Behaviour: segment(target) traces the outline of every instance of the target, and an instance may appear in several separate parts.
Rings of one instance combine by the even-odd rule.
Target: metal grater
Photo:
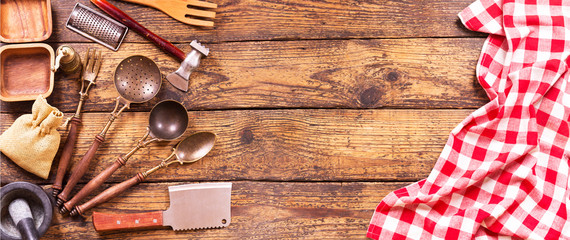
[[[127,33],[128,29],[125,25],[113,19],[93,10],[82,4],[77,3],[67,21],[66,27],[78,33],[83,36],[103,45],[115,51],[117,51]]]

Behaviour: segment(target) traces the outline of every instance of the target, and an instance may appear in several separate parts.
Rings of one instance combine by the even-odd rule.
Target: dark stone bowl
[[[11,217],[10,216],[8,209],[9,204],[14,200],[20,198],[26,200],[32,212],[35,224],[40,237],[46,232],[51,223],[53,215],[53,210],[52,203],[47,193],[40,187],[34,184],[26,182],[14,182],[4,186],[0,190],[0,210],[0,239],[5,240],[20,240],[22,238]]]

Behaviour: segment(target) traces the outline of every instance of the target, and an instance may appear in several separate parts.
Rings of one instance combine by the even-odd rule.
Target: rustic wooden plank
[[[250,42],[211,44],[211,56],[203,60],[199,69],[192,74],[189,93],[179,91],[164,79],[162,89],[154,100],[143,104],[133,104],[132,111],[147,111],[162,99],[174,99],[180,101],[189,109],[286,108],[478,108],[489,100],[475,79],[475,67],[483,39],[390,39],[384,40],[293,41],[287,42]],[[157,62],[163,74],[168,74],[178,69],[179,63],[150,44],[125,44],[123,51],[115,52],[103,49],[104,62],[95,87],[91,89],[84,110],[88,111],[109,112],[113,109],[117,95],[113,80],[114,67],[123,59],[134,54],[145,55]],[[65,112],[73,112],[77,105],[80,84],[73,79],[63,79],[58,75],[53,93],[48,101]],[[0,107],[1,112],[20,112],[31,108],[31,102],[2,103]],[[82,54],[89,47],[99,47],[92,44],[70,44]],[[190,45],[180,45],[184,51],[189,51]]]
[[[111,0],[112,3],[153,32],[172,42],[189,42],[195,39],[206,42],[294,39],[322,39],[432,37],[476,36],[483,35],[466,30],[458,20],[457,14],[470,4],[472,0],[393,1],[389,0],[373,1],[350,0],[346,1],[316,0],[294,0],[284,1],[266,0],[262,1],[246,0],[212,0],[218,5],[214,28],[204,28],[187,25],[175,20],[158,10],[140,5],[120,2]],[[61,0],[52,2],[53,20],[53,33],[48,42],[89,42],[91,41],[66,28],[66,23],[76,1]],[[135,32],[129,32],[125,40],[127,42],[148,42]],[[78,1],[98,11],[102,12],[87,0]]]
[[[226,228],[175,232],[170,229],[163,229],[132,231],[96,232],[93,227],[91,215],[93,211],[109,213],[130,213],[148,211],[167,210],[169,203],[167,186],[185,184],[190,182],[141,184],[114,199],[86,213],[85,218],[69,218],[56,214],[51,227],[43,238],[48,239],[61,239],[65,238],[84,239],[125,239],[128,235],[128,239],[327,239],[365,239],[366,229],[376,206],[387,193],[410,184],[405,182],[387,183],[364,183],[358,182],[326,183],[292,183],[239,181],[232,184],[232,215],[231,224]]]
[[[449,132],[472,111],[470,110],[352,110],[332,109],[328,110],[265,110],[205,111],[189,112],[190,126],[185,136],[197,131],[211,131],[217,134],[217,143],[211,153],[201,160],[191,165],[173,166],[149,176],[147,181],[240,180],[307,181],[387,181],[413,181],[427,177],[447,140]],[[119,154],[124,154],[135,145],[137,140],[144,135],[148,117],[147,113],[138,112],[125,114],[116,121],[108,133],[106,142],[100,147],[95,160],[84,179],[90,179],[112,163]],[[171,153],[171,148],[177,141],[170,143],[157,143],[138,151],[124,167],[118,170],[109,181],[116,182],[125,180],[157,164]],[[72,162],[77,162],[90,146],[95,134],[99,132],[108,118],[106,113],[89,113],[84,116]],[[5,157],[1,162],[3,182],[22,180],[44,183],[53,183],[57,162],[52,169],[49,180],[43,181],[26,173]],[[16,116],[12,114],[3,114],[0,132],[6,129]]]

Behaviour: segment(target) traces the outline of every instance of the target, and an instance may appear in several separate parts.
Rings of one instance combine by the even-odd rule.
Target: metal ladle
[[[188,116],[186,108],[177,101],[169,100],[161,102],[154,106],[150,113],[149,119],[149,123],[146,134],[142,138],[138,140],[137,145],[130,150],[126,155],[118,157],[116,161],[110,166],[100,173],[90,181],[72,198],[64,204],[60,210],[60,213],[65,214],[69,212],[80,201],[86,197],[99,187],[119,168],[125,165],[129,158],[138,150],[145,147],[151,143],[157,141],[166,141],[173,140],[183,135],[187,128],[188,124]],[[148,136],[151,138],[147,140]]]
[[[122,60],[117,67],[114,74],[114,84],[120,96],[116,100],[116,105],[107,123],[102,130],[96,137],[92,145],[82,158],[74,167],[70,178],[63,191],[57,197],[57,206],[59,207],[68,200],[70,193],[85,173],[99,146],[105,139],[105,135],[114,121],[122,111],[128,108],[131,103],[140,103],[148,101],[156,95],[161,87],[162,79],[160,71],[157,65],[151,59],[139,55],[135,55]],[[123,107],[119,108],[120,103],[124,104]]]
[[[186,138],[182,141],[173,149],[173,153],[158,165],[144,172],[140,172],[135,176],[110,188],[107,189],[89,201],[81,205],[77,206],[71,211],[70,215],[73,216],[79,215],[92,208],[113,198],[133,186],[145,180],[146,177],[159,169],[164,168],[176,162],[182,164],[195,162],[203,157],[213,148],[216,138],[215,134],[208,132],[198,132]]]

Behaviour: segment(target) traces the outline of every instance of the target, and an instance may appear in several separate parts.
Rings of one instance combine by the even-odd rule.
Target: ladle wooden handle
[[[145,177],[142,173],[138,173],[137,175],[133,177],[114,186],[107,189],[92,199],[85,203],[81,205],[77,206],[71,211],[70,215],[75,216],[81,214],[90,209],[94,207],[111,199],[125,191],[131,187],[143,181],[144,181]]]
[[[119,156],[115,162],[110,166],[100,173],[86,184],[72,199],[66,202],[60,210],[61,213],[64,214],[68,212],[74,208],[78,203],[102,185],[117,169],[125,165],[125,160]]]
[[[101,135],[97,135],[93,143],[89,149],[83,157],[74,167],[72,171],[72,174],[70,178],[63,191],[58,195],[57,206],[60,207],[68,200],[71,192],[75,186],[83,176],[87,170],[91,161],[94,157],[99,146],[105,140]]]
[[[78,126],[83,121],[75,116],[71,118],[70,123],[71,124],[65,144],[62,151],[58,166],[56,177],[52,187],[53,191],[53,196],[56,197],[60,193],[63,188],[63,180],[66,174],[72,154],[76,142],[77,136],[77,130]]]
[[[163,50],[171,54],[177,58],[181,61],[184,61],[186,54],[168,41],[160,37],[144,27],[125,13],[110,3],[105,0],[91,0],[91,2],[118,21],[137,32],[144,37],[148,39]]]

